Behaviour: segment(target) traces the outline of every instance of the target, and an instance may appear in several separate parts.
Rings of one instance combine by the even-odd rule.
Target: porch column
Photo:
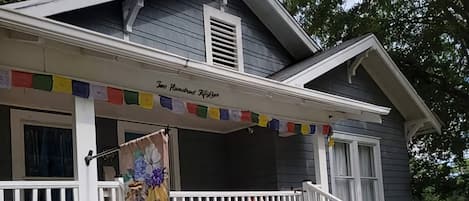
[[[75,176],[79,184],[79,201],[92,200],[98,200],[97,178],[97,160],[92,160],[88,167],[85,163],[84,159],[87,155],[90,149],[96,155],[96,142],[95,119],[94,101],[91,99],[86,99],[78,97],[74,97],[74,126],[76,150],[77,161],[76,162]]]
[[[317,135],[313,135],[313,148],[314,154],[315,172],[316,184],[320,185],[322,190],[329,192],[328,179],[327,164],[326,149],[325,140],[324,136],[320,134],[315,134]]]

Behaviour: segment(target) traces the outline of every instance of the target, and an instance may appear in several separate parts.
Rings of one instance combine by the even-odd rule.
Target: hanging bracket
[[[358,55],[357,55],[352,64],[347,66],[347,75],[349,84],[352,84],[352,77],[356,75],[356,71],[357,69],[360,65],[363,60],[363,59],[368,57],[368,54],[371,49],[368,49],[366,50]]]
[[[137,16],[140,9],[144,7],[144,0],[124,0],[122,4],[123,13],[124,29],[124,39],[128,39],[128,34],[132,31],[134,22],[135,22]]]

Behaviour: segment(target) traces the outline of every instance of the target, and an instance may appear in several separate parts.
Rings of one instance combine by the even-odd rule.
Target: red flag
[[[294,133],[295,131],[295,124],[291,122],[288,122],[287,125],[287,132],[289,132]]]
[[[249,111],[241,111],[241,121],[250,122],[252,121],[251,116],[251,112]]]
[[[32,84],[33,84],[32,80],[33,74],[31,73],[15,71],[12,71],[12,85],[15,87],[21,87],[32,88]]]
[[[121,105],[123,104],[123,91],[120,89],[113,88],[111,87],[107,87],[108,102],[111,103]]]
[[[328,135],[330,131],[330,126],[328,125],[323,125],[323,131],[322,129],[323,135]]]
[[[197,114],[197,104],[191,103],[187,102],[189,103],[186,103],[187,111],[192,114]]]

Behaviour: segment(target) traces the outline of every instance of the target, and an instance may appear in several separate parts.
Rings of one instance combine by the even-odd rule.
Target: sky
[[[345,2],[343,8],[346,10],[350,9],[355,3],[360,3],[363,1],[361,0],[345,0]]]

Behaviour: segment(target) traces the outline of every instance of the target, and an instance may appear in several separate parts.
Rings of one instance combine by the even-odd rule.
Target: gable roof
[[[243,0],[244,2],[265,25],[285,48],[295,59],[300,60],[310,56],[321,49],[320,48],[293,18],[278,0]],[[14,10],[26,14],[38,17],[44,17],[78,9],[92,6],[112,1],[114,0],[28,0],[22,2],[7,4],[0,7]]]
[[[355,58],[353,64],[349,66],[349,76],[353,76],[356,67],[361,65],[368,73],[396,108],[407,121],[408,129],[417,124],[420,125],[416,132],[423,133],[434,131],[441,132],[441,123],[437,116],[433,114],[426,104],[400,70],[378,40],[372,33],[364,36],[356,38],[346,41],[335,47],[329,49],[273,74],[270,78],[288,84],[300,87],[339,66],[343,63]]]

